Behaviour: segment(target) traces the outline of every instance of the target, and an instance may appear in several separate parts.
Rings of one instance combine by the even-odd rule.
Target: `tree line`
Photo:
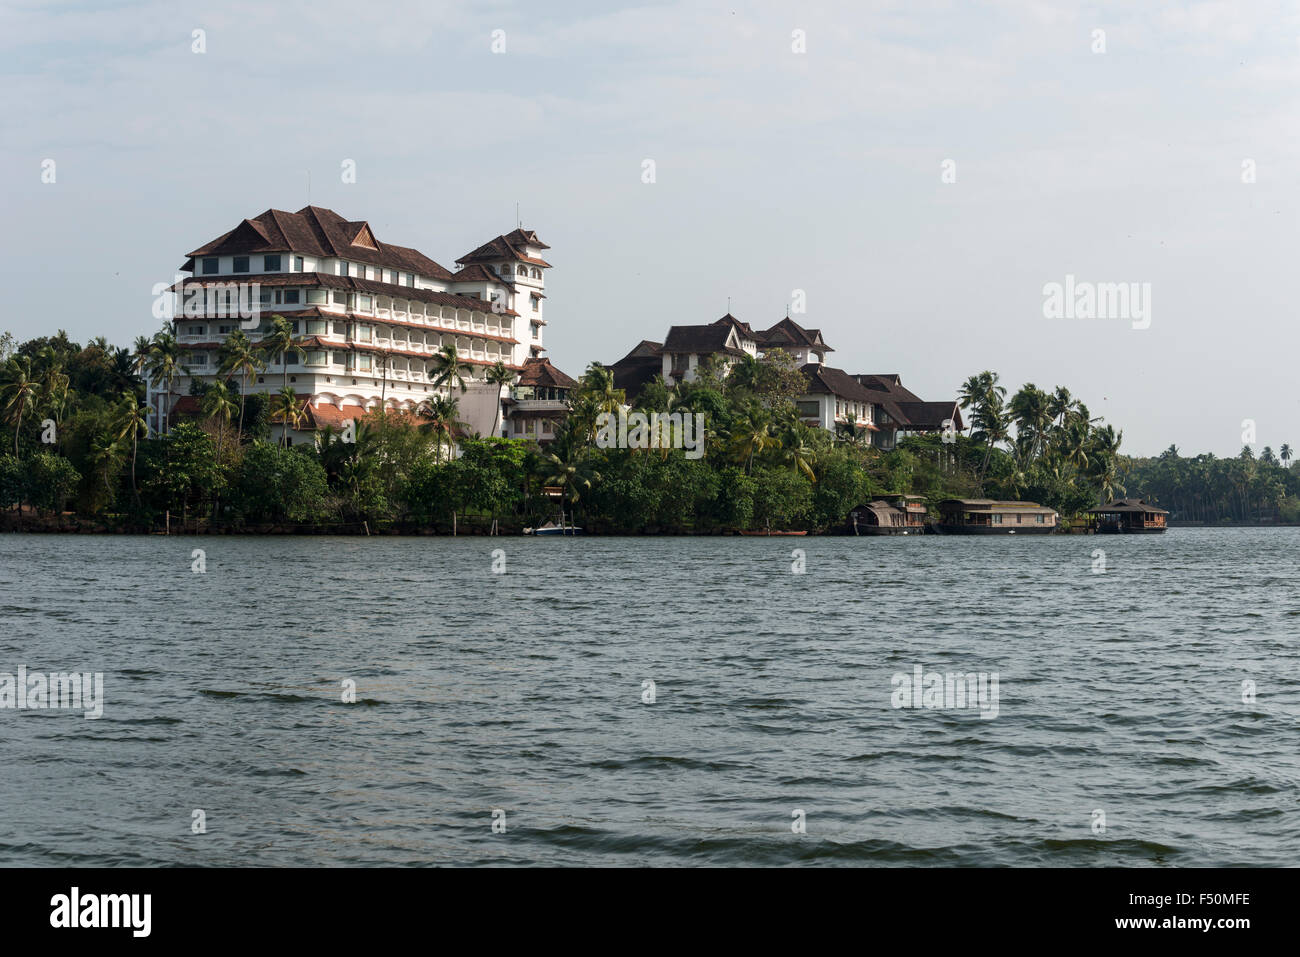
[[[1122,437],[1062,386],[1048,392],[1027,383],[1009,398],[996,373],[982,372],[964,382],[959,400],[969,419],[968,434],[911,436],[887,452],[872,445],[869,433],[847,424],[833,434],[801,421],[795,402],[809,386],[792,359],[781,351],[727,365],[705,360],[693,381],[670,384],[658,376],[630,404],[607,368],[593,362],[578,382],[552,443],[476,437],[459,418],[459,395],[467,390],[468,367],[451,345],[433,357],[435,393],[413,414],[376,410],[345,433],[325,427],[311,444],[271,439],[274,425],[301,426],[305,404],[288,383],[288,357],[300,348],[289,322],[275,315],[256,344],[238,329],[221,343],[213,381],[192,378],[193,410],[150,436],[144,386],[146,375],[174,401],[174,384],[190,372],[169,329],[117,349],[101,337],[83,346],[60,333],[16,344],[8,333],[0,341],[0,407],[13,444],[0,458],[0,508],[15,516],[71,514],[95,527],[154,530],[169,520],[180,528],[235,530],[273,526],[358,527],[411,531],[498,527],[508,531],[564,517],[599,533],[710,532],[751,529],[837,531],[853,506],[893,494],[920,494],[932,505],[942,498],[981,496],[1039,501],[1070,517],[1127,490],[1155,499],[1186,520],[1253,519],[1291,515],[1297,497],[1289,450],[1230,460],[1181,459],[1173,448],[1157,459],[1129,459],[1118,453]],[[690,460],[678,449],[599,448],[594,441],[601,415],[628,407],[646,413],[704,414],[704,456]],[[278,372],[282,381],[276,393],[249,391],[250,383]],[[509,386],[515,374],[499,363],[488,372],[489,381]]]

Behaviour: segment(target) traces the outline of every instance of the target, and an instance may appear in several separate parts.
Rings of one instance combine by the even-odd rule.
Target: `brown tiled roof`
[[[1139,498],[1128,498],[1113,501],[1104,505],[1099,505],[1088,510],[1089,513],[1131,513],[1168,514],[1168,511],[1148,503]]]
[[[690,354],[705,354],[722,353],[737,356],[745,355],[744,351],[727,344],[733,330],[727,325],[711,325],[671,326],[660,350],[665,353]]]
[[[520,261],[548,268],[550,264],[539,258],[527,256],[522,250],[525,245],[533,245],[539,248],[550,248],[538,240],[534,232],[517,229],[509,234],[498,236],[455,261],[462,265],[510,260]]]
[[[805,329],[787,316],[767,330],[757,334],[759,343],[769,347],[778,348],[789,345],[812,347],[818,351],[827,352],[835,351],[825,344],[818,329]]]
[[[871,403],[875,401],[870,393],[855,379],[842,370],[833,368],[817,363],[804,364],[800,371],[809,379],[808,394],[828,394],[853,401]]]
[[[904,417],[902,421],[905,425],[918,430],[941,430],[946,420],[951,420],[954,429],[958,431],[964,430],[964,426],[958,405],[955,400],[946,402],[902,402],[897,404]]]
[[[536,386],[572,389],[578,387],[578,382],[551,364],[549,358],[533,357],[525,360],[516,385],[521,386]]]
[[[335,257],[412,272],[422,276],[450,280],[452,273],[417,250],[375,240],[375,248],[354,241],[374,236],[367,223],[346,221],[334,211],[320,207],[308,206],[294,213],[270,209],[251,219],[245,219],[234,229],[188,254],[191,258],[199,256],[288,252],[327,258]]]
[[[626,397],[631,400],[638,396],[647,384],[662,372],[662,343],[646,340],[642,340],[623,358],[608,366],[614,377],[614,388],[624,390]]]
[[[508,279],[495,273],[484,265],[480,263],[473,263],[466,266],[452,276],[452,282],[493,282],[513,288],[514,284]]]
[[[736,329],[739,334],[751,340],[758,341],[758,336],[748,323],[742,322],[729,313],[713,323],[713,325],[728,325]]]

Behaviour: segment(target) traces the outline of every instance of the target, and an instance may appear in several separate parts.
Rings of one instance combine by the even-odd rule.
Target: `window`
[[[233,258],[233,266],[232,271],[235,273],[245,273],[249,272],[249,256],[237,256]]]
[[[334,322],[332,325],[333,334],[337,335],[346,336],[347,334],[347,324],[344,322]]]
[[[541,274],[539,269],[533,268],[531,272],[533,278],[537,279],[541,279]]]
[[[1045,520],[1044,516],[1041,514],[1035,515],[1036,524],[1043,524]]]
[[[308,320],[306,324],[307,335],[324,335],[327,331],[327,323],[323,320]]]
[[[219,259],[215,257],[202,258],[201,266],[202,274],[216,274],[219,270]]]
[[[367,325],[358,326],[358,339],[363,342],[370,342],[372,337],[372,328]]]
[[[345,261],[340,261],[338,265],[338,275],[345,277],[349,275],[349,264]]]
[[[262,304],[272,304],[273,300],[273,291],[268,289],[263,289],[259,291],[259,302]]]
[[[367,355],[358,355],[358,369],[362,371],[369,371],[371,367],[371,356]]]
[[[287,353],[285,359],[285,364],[288,366],[297,366],[299,363],[299,353],[290,351],[292,352]]]
[[[415,287],[415,275],[407,272],[406,277],[406,285],[410,287]]]
[[[300,300],[300,291],[296,289],[284,290],[283,300],[284,304],[298,304]]]
[[[265,255],[263,258],[263,270],[266,272],[277,272],[281,271],[281,255]]]
[[[334,304],[346,305],[348,300],[347,292],[336,290],[332,292],[331,298]]]
[[[801,417],[810,418],[815,418],[819,416],[819,403],[815,401],[803,401],[797,403],[798,412]]]
[[[1002,524],[1003,515],[999,514],[993,514],[991,517],[991,524],[995,524],[999,525]]]
[[[298,272],[304,272],[304,258],[300,256],[293,257],[293,271]]]
[[[328,302],[328,294],[326,290],[320,289],[310,289],[306,291],[306,302],[310,304],[324,304]]]
[[[357,308],[361,311],[370,312],[372,309],[372,297],[368,295],[359,295],[357,303]]]
[[[306,354],[305,364],[309,366],[322,366],[327,364],[328,353],[321,351],[311,351]]]

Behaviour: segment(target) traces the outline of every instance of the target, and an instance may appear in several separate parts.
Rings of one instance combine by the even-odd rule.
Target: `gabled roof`
[[[800,371],[809,379],[808,394],[828,394],[853,401],[868,403],[875,401],[872,396],[855,378],[840,370],[817,363],[810,363],[803,366]]]
[[[513,289],[514,285],[511,281],[489,269],[481,263],[476,263],[466,266],[451,276],[451,282],[494,282],[509,287]]]
[[[961,431],[965,428],[958,403],[954,400],[945,402],[899,402],[898,406],[903,415],[902,424],[917,430],[937,431],[944,428],[945,421],[951,421],[954,430]]]
[[[1169,514],[1168,511],[1148,503],[1139,498],[1125,498],[1089,509],[1088,513],[1136,513],[1159,514]]]
[[[550,359],[539,357],[525,359],[523,366],[516,383],[519,386],[550,387],[572,389],[578,387],[578,382],[551,364]]]
[[[365,221],[348,221],[332,210],[320,207],[307,206],[296,212],[269,209],[253,218],[244,220],[235,228],[187,255],[191,257],[219,255],[289,252],[321,258],[341,258],[378,266],[408,271],[426,277],[447,280],[453,274],[417,250],[378,241]]]
[[[663,344],[649,340],[642,340],[624,357],[611,365],[610,368],[616,368],[633,360],[642,360],[652,358],[657,359],[662,354]]]
[[[551,248],[539,239],[535,231],[518,228],[502,237],[512,245],[517,246],[528,245],[543,249]]]
[[[826,345],[818,329],[805,329],[787,316],[767,330],[757,334],[758,341],[765,346],[776,348],[791,346],[812,348],[816,351],[827,352],[835,351]]]
[[[702,355],[718,353],[740,356],[746,354],[741,350],[736,330],[729,325],[709,325],[671,326],[662,346],[662,352],[673,354],[698,354]]]
[[[535,232],[521,229],[495,238],[456,260],[457,264],[488,263],[506,260],[516,260],[547,268],[551,265],[540,258],[528,256],[524,251],[524,247],[529,245],[544,249],[549,247],[536,238]]]
[[[756,342],[758,341],[758,335],[748,324],[737,319],[729,313],[712,324],[718,326],[729,326],[735,329],[740,336]]]

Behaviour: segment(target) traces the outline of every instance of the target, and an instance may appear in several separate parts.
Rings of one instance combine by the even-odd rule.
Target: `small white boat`
[[[544,525],[536,528],[526,528],[523,530],[524,534],[544,536],[555,535],[583,535],[583,529],[579,527],[571,526],[558,525],[553,522],[549,522]]]

